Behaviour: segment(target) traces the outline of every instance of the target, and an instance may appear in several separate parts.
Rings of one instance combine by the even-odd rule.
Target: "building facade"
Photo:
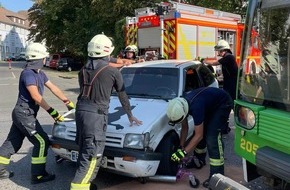
[[[25,49],[29,42],[28,43],[29,26],[30,24],[28,20],[28,12],[26,11],[20,11],[16,13],[5,9],[6,8],[0,7],[0,60],[4,60],[8,58],[14,58],[20,55],[20,53],[25,51]]]

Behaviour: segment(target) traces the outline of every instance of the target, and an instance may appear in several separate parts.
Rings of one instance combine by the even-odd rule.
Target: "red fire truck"
[[[237,14],[202,7],[173,1],[168,2],[162,2],[155,7],[150,7],[140,8],[135,10],[135,17],[126,17],[125,35],[125,46],[135,44],[139,49],[139,55],[150,55],[154,54],[166,59],[186,59],[209,58],[216,59],[217,55],[213,48],[219,39],[225,39],[230,45],[233,53],[237,59],[237,63],[239,63],[240,57],[240,47],[242,35],[244,27],[241,16]],[[256,71],[256,64],[259,64],[260,50],[257,35],[252,40],[251,56],[247,65],[246,73],[250,74]]]

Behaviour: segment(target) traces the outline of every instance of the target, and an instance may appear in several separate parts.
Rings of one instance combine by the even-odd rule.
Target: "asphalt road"
[[[72,179],[73,179],[76,167],[74,163],[66,161],[60,164],[56,164],[53,152],[49,150],[47,161],[47,170],[56,174],[56,180],[42,184],[34,185],[30,185],[30,166],[32,145],[26,138],[22,147],[18,153],[12,156],[8,169],[14,171],[15,175],[12,179],[1,180],[0,185],[0,189],[13,190],[37,190],[41,189],[64,190],[68,190]],[[7,63],[0,62],[0,129],[0,146],[5,140],[11,125],[11,113],[16,101],[18,93],[18,81],[20,73],[25,63],[15,62],[12,63],[12,69],[9,69]],[[97,177],[98,189],[114,190],[121,189],[157,190],[192,189],[189,185],[187,176],[176,182],[163,182],[151,180],[144,184],[142,184],[136,179],[110,173],[101,170]],[[233,147],[234,136],[233,119],[232,113],[230,123],[233,129],[230,133],[224,137],[225,149],[225,174],[235,180],[246,185],[250,189],[256,190],[272,189],[262,184],[262,179],[247,184],[243,181],[242,166],[241,159],[235,155]],[[76,102],[78,91],[78,85],[76,72],[69,73],[65,72],[54,71],[47,68],[43,68],[51,81],[60,87],[71,101]],[[44,96],[45,100],[53,107],[63,114],[67,110],[62,102],[55,97],[46,89]],[[40,109],[38,116],[40,122],[47,133],[51,135],[51,128],[53,120],[44,110]],[[190,170],[202,183],[208,176],[209,166],[208,165],[200,170]],[[204,189],[201,185],[198,189]]]

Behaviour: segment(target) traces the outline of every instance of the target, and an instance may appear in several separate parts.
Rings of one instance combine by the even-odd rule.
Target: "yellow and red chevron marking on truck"
[[[163,39],[164,46],[163,53],[164,57],[171,59],[175,59],[176,57],[176,32],[175,34],[176,28],[175,30],[176,25],[176,21],[174,20],[166,20],[164,26],[165,24],[164,41]]]
[[[137,24],[132,24],[128,26],[127,25],[126,39],[125,43],[126,47],[128,45],[137,45],[137,32],[138,28]]]

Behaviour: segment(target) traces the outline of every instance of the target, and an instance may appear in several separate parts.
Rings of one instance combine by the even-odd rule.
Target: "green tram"
[[[289,188],[290,184],[290,65],[290,0],[249,0],[244,30],[241,47],[241,55],[238,80],[237,95],[234,112],[235,118],[235,152],[243,158],[244,180],[249,181],[261,175],[271,179],[282,184],[283,189]],[[252,51],[259,48],[258,52]]]

